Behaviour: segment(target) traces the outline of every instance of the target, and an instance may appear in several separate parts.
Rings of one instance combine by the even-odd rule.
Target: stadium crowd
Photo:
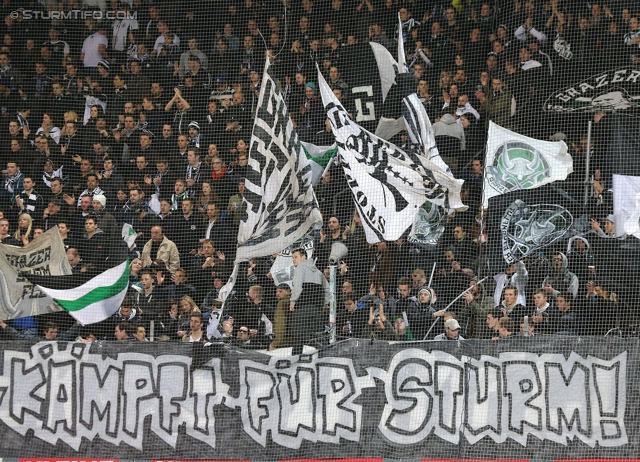
[[[518,334],[605,335],[612,329],[635,331],[637,287],[633,277],[638,248],[635,237],[614,237],[611,182],[604,160],[610,129],[606,112],[554,117],[541,110],[548,95],[591,74],[623,66],[637,67],[640,59],[639,4],[630,0],[608,0],[603,2],[438,0],[269,0],[165,2],[136,0],[15,2],[6,0],[0,5],[0,162],[4,176],[0,190],[0,242],[22,247],[53,227],[59,228],[74,275],[94,275],[126,258],[131,259],[131,289],[116,316],[98,325],[78,326],[60,313],[0,323],[5,338],[126,339],[145,340],[153,328],[156,340],[204,341],[211,316],[220,317],[214,337],[243,347],[276,348],[307,341],[323,330],[329,315],[322,299],[328,277],[328,260],[333,242],[345,242],[349,252],[338,267],[337,336],[393,340],[503,338]],[[441,153],[464,184],[463,197],[470,211],[452,213],[436,250],[407,241],[407,234],[397,241],[368,244],[339,165],[332,166],[314,188],[326,225],[315,234],[314,264],[325,280],[276,286],[269,271],[275,255],[242,264],[235,289],[223,313],[218,295],[232,271],[239,224],[245,210],[243,200],[253,120],[266,56],[284,94],[301,140],[327,147],[334,142],[316,86],[316,62],[339,100],[354,115],[363,108],[356,106],[351,87],[374,69],[348,74],[368,41],[382,44],[395,56],[397,36],[404,40],[409,67],[416,79],[417,92],[431,120]],[[586,121],[593,120],[590,196],[582,233],[479,283],[488,274],[486,213],[480,213],[483,178],[483,152],[489,120],[534,138],[567,141],[575,170],[561,186],[577,202],[583,201],[587,143]],[[95,11],[85,19],[60,19],[56,11]],[[306,255],[298,251],[296,273],[312,274]],[[135,244],[122,238],[122,225],[129,224],[136,234]],[[93,19],[109,10],[118,12],[114,21]],[[399,147],[409,142],[403,133],[394,140]],[[315,310],[299,308],[306,303],[315,303]]]

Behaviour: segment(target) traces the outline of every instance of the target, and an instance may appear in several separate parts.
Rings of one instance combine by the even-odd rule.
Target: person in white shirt
[[[105,0],[82,0],[82,4],[85,9],[93,9],[97,8],[104,14],[107,10],[107,1]]]
[[[165,34],[170,31],[169,27],[166,21],[159,20],[157,26],[158,31],[160,34],[155,41],[155,42],[151,56],[154,57],[160,54],[165,44]],[[178,47],[180,43],[180,38],[175,34],[173,42]]]
[[[92,75],[97,76],[98,72],[97,66],[100,61],[108,59],[107,51],[108,45],[107,30],[105,25],[100,25],[98,31],[86,38],[83,44],[81,55],[81,59],[85,67]]]
[[[139,26],[138,21],[135,19],[127,17],[126,19],[118,19],[113,22],[111,26],[112,30],[112,49],[120,53],[124,54],[128,48],[129,45],[128,40],[129,34],[134,30],[138,30]],[[125,12],[129,10],[126,5],[121,4],[119,11]]]

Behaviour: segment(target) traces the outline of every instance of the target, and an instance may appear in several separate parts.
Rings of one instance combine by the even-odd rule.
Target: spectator
[[[514,328],[512,319],[508,317],[503,317],[499,320],[497,328],[498,337],[494,337],[493,340],[503,340],[507,339],[512,338]]]
[[[123,322],[116,325],[114,331],[114,336],[117,341],[124,341],[131,340],[132,336],[134,332],[134,328],[127,323]]]
[[[367,325],[365,326],[362,334],[363,338],[369,338],[377,340],[392,341],[397,340],[397,336],[393,326],[391,324],[384,313],[384,307],[382,303],[375,311],[372,303],[369,307],[369,319]]]
[[[503,316],[509,317],[513,319],[518,319],[529,314],[529,311],[522,305],[518,303],[519,297],[518,298],[519,290],[514,286],[507,286],[504,290],[504,299],[499,306],[503,313]]]
[[[569,293],[558,293],[555,298],[555,305],[558,311],[552,311],[549,315],[549,332],[564,335],[578,335],[581,330],[580,316],[578,314],[572,307],[574,296]]]
[[[83,62],[86,72],[93,77],[97,77],[98,73],[98,63],[103,60],[108,60],[107,50],[109,43],[107,36],[107,31],[106,24],[100,23],[96,32],[85,39],[82,47],[82,51],[80,55],[80,60]]]
[[[291,287],[283,282],[276,287],[276,295],[277,303],[274,314],[273,331],[273,340],[269,346],[269,350],[273,350],[287,345],[291,342],[292,334],[289,325],[289,310],[291,291]]]
[[[182,342],[197,342],[204,341],[203,333],[202,328],[204,324],[202,313],[198,312],[192,312],[189,317],[189,323],[190,331],[183,336],[182,337]]]
[[[546,294],[556,296],[561,292],[568,292],[572,294],[574,299],[577,295],[579,286],[579,282],[578,278],[575,274],[568,271],[568,260],[565,254],[561,252],[556,252],[552,257],[551,273],[546,277],[542,284],[542,286]]]
[[[324,308],[329,301],[329,295],[328,284],[322,273],[316,268],[313,262],[307,259],[306,251],[296,250],[292,253],[293,263],[295,267],[292,292],[290,303],[290,310],[292,314],[292,330],[294,338],[294,344],[293,355],[302,354],[302,349],[305,342],[322,330],[324,320],[321,315]]]
[[[444,326],[445,332],[436,336],[434,340],[438,341],[451,340],[465,340],[460,334],[460,326],[456,319],[451,318],[444,321]]]
[[[161,260],[166,264],[170,273],[174,273],[180,266],[180,256],[176,245],[164,235],[162,226],[156,225],[151,228],[151,239],[145,245],[142,254],[143,267],[151,266],[154,261]]]
[[[24,188],[23,181],[24,183],[24,174],[21,173],[19,163],[13,160],[8,162],[7,161],[5,178],[3,188],[0,192],[0,207],[4,210],[10,210],[16,207],[15,199]]]

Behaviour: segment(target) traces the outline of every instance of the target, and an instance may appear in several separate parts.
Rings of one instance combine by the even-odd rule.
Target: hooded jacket
[[[543,281],[542,286],[543,288],[546,284],[550,284],[553,288],[552,293],[555,298],[560,292],[568,292],[572,294],[574,299],[577,295],[579,286],[579,280],[576,275],[568,270],[568,260],[565,254],[561,252],[558,252],[562,259],[562,267],[558,270],[552,267],[551,271]]]
[[[456,118],[451,114],[444,114],[439,121],[433,124],[434,136],[448,136],[460,140],[460,150],[465,150],[465,134],[462,125],[458,124]]]
[[[435,293],[430,287],[421,287],[418,292],[418,296],[422,291],[426,291],[430,294],[430,299],[428,303],[419,303],[419,297],[414,309],[410,310],[407,314],[408,321],[415,340],[422,340],[425,336],[434,322],[438,324],[430,331],[434,336],[443,330],[443,324],[442,317],[436,317],[435,313],[444,308],[442,302],[439,302]]]
[[[518,291],[517,303],[521,305],[526,306],[525,288],[528,281],[528,272],[523,262],[517,262],[515,265],[516,272],[509,277],[505,272],[494,276],[496,283],[496,288],[494,294],[494,300],[495,306],[501,305],[502,294],[505,287],[509,285],[512,285],[516,287]]]
[[[566,254],[568,262],[568,270],[575,274],[581,282],[588,280],[589,276],[589,266],[595,266],[595,261],[591,247],[591,245],[585,237],[581,236],[573,236],[568,241]],[[584,251],[580,251],[575,248],[575,241],[580,241],[584,243],[586,247]]]

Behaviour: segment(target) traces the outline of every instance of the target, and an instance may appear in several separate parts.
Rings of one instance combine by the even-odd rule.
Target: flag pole
[[[441,311],[446,311],[457,301],[464,295],[474,287],[470,286],[461,293]],[[425,335],[422,341],[426,340],[430,333],[432,331],[439,319],[436,319],[431,326],[428,331]],[[489,276],[487,276],[482,279],[476,283],[476,285],[481,283],[485,281]]]
[[[329,320],[330,332],[329,343],[331,344],[335,343],[336,339],[336,299],[335,295],[336,287],[336,265],[329,265],[330,273],[330,280],[329,284],[330,294],[330,307]]]
[[[429,281],[427,287],[431,288],[432,279],[433,281],[434,273],[436,268],[437,262],[434,262],[431,273]]]
[[[589,178],[590,163],[591,147],[592,125],[592,121],[590,119],[588,123],[587,143],[587,147],[585,169],[585,178],[584,201],[584,205],[586,206],[588,202],[591,185]]]

